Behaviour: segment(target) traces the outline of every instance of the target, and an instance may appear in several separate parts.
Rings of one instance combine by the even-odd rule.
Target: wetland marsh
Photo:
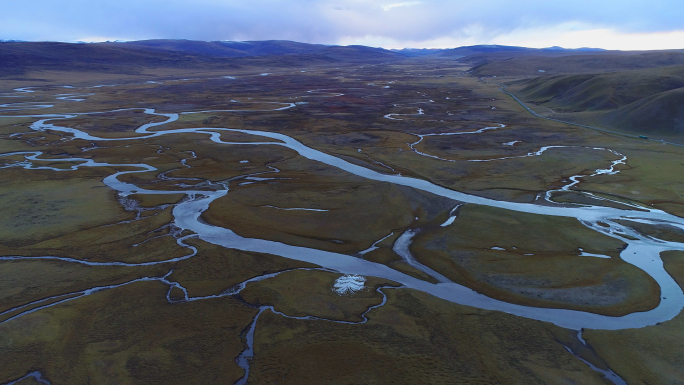
[[[6,214],[0,221],[0,269],[7,278],[0,285],[0,384],[26,378],[60,383],[192,383],[213,381],[233,383],[385,383],[388,375],[397,383],[421,382],[438,383],[669,383],[684,376],[681,324],[684,236],[684,179],[684,149],[537,119],[493,85],[466,75],[467,67],[438,61],[277,69],[256,68],[200,74],[190,80],[178,75],[112,85],[76,83],[18,87],[0,93],[0,156],[0,204]]]

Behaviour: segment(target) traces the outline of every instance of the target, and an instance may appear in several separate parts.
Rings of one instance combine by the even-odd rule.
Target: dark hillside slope
[[[121,47],[142,49],[149,50],[156,50],[164,52],[171,52],[196,54],[217,57],[238,57],[251,56],[248,52],[217,42],[190,41],[188,40],[146,40],[121,43],[104,43],[103,45],[114,47]]]
[[[543,76],[534,79],[512,82],[507,89],[528,104],[551,108],[555,112],[551,117],[648,135],[656,133],[671,136],[684,136],[684,65],[653,69],[626,71],[594,75],[565,75]]]
[[[116,71],[122,73],[137,73],[142,67],[153,68],[175,68],[194,67],[213,63],[218,65],[221,61],[209,56],[191,55],[181,52],[168,52],[121,45],[95,44],[43,43],[0,43],[0,76],[26,73],[30,71],[43,71],[47,70],[64,71],[100,71],[105,72]],[[231,63],[224,62],[227,67]]]
[[[266,41],[227,42],[222,42],[222,44],[228,44],[234,48],[240,49],[254,56],[261,55],[275,55],[302,54],[313,53],[325,49],[330,46],[318,44],[310,44],[291,41],[275,40],[270,40]]]
[[[337,60],[360,61],[373,59],[374,60],[395,60],[404,58],[404,56],[398,53],[392,51],[381,49],[357,45],[353,45],[351,46],[330,46],[316,52],[314,54]]]
[[[588,48],[569,49],[558,47],[542,48],[542,49],[513,46],[493,45],[475,45],[454,48],[440,49],[420,49],[406,48],[399,50],[392,50],[408,57],[427,57],[438,58],[459,59],[461,62],[473,64],[480,64],[491,61],[511,59],[509,58],[524,55],[549,56],[558,56],[605,52],[609,52],[602,49]]]
[[[244,42],[222,41],[213,41],[209,42],[203,41],[181,40],[145,40],[120,43],[104,43],[113,46],[122,46],[178,52],[182,52],[217,57],[236,57],[259,56],[275,55],[306,54],[311,53],[325,49],[327,46],[323,45],[302,43],[290,41],[271,40],[267,41],[250,41]]]
[[[532,55],[504,56],[470,56],[458,60],[475,65],[470,71],[473,75],[480,76],[538,76],[542,73],[549,74],[578,74],[601,73],[654,68],[677,65],[684,65],[684,50],[672,50],[670,51],[631,52],[620,52],[610,51],[589,54],[583,53],[571,55],[565,55],[553,57]]]
[[[434,54],[434,56],[443,57],[464,58],[459,61],[470,63],[504,60],[511,57],[515,57],[524,55],[539,56],[557,56],[572,55],[602,52],[608,52],[602,49],[588,48],[568,49],[560,47],[540,48],[531,48],[515,46],[493,45],[474,45],[442,50]]]
[[[130,43],[108,43],[78,44],[43,42],[0,42],[0,77],[17,76],[34,71],[78,71],[129,74],[137,74],[146,69],[157,68],[192,69],[231,69],[252,65],[266,65],[276,67],[286,67],[341,63],[374,63],[406,59],[402,54],[382,49],[358,46],[328,46],[278,41],[231,43],[224,47],[223,42],[202,42],[179,40],[156,40]],[[242,51],[232,46],[244,47]]]
[[[655,69],[628,71],[594,75],[566,75],[544,76],[527,81],[518,82],[509,89],[524,100],[556,109],[560,111],[595,111],[615,109],[658,93],[684,87],[684,65]]]
[[[653,133],[664,134],[670,136],[684,136],[684,88],[678,88],[651,96],[630,104],[608,113],[600,118],[600,123],[607,126],[620,127],[633,132]]]
[[[538,51],[536,49],[513,46],[491,45],[477,45],[473,46],[467,46],[448,49],[445,49],[437,53],[436,56],[443,57],[452,57],[456,58],[467,57],[471,55],[490,54],[504,52],[509,54],[516,53],[530,54],[530,53]]]

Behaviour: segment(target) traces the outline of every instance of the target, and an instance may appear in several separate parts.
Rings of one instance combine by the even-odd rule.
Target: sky
[[[164,0],[2,0],[0,11],[0,39],[9,40],[86,42],[155,39],[226,40],[291,40],[310,43],[345,45],[357,44],[388,48],[445,48],[481,44],[515,45],[540,48],[554,46],[569,48],[589,47],[628,50],[665,49],[684,49],[684,1],[680,0],[467,0]]]

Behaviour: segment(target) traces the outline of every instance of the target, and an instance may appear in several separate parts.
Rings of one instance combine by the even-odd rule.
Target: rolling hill
[[[459,61],[470,63],[482,63],[499,59],[500,57],[507,58],[525,55],[548,56],[558,56],[584,54],[591,52],[602,52],[606,50],[595,48],[590,48],[568,49],[560,47],[552,47],[539,49],[515,46],[493,45],[475,45],[444,49],[417,49],[407,48],[395,51],[409,57],[431,57],[435,58],[464,59]]]
[[[213,41],[207,42],[203,41],[181,40],[144,40],[142,41],[136,41],[120,43],[104,43],[113,46],[122,46],[149,49],[156,49],[161,51],[190,53],[215,57],[243,57],[256,56],[279,55],[306,54],[324,50],[329,47],[325,45],[301,43],[297,42],[276,40],[262,41],[248,41],[244,42],[230,41]]]
[[[523,80],[510,83],[508,90],[527,103],[549,108],[556,113],[551,117],[644,134],[684,135],[684,65],[678,65],[652,69],[636,70],[599,74],[561,75],[543,76],[528,80]]]
[[[148,40],[139,42],[78,44],[51,42],[0,42],[0,77],[20,76],[29,72],[50,71],[92,71],[126,74],[136,74],[146,69],[163,68],[192,69],[212,69],[235,68],[252,65],[266,65],[276,67],[285,67],[341,63],[374,63],[406,59],[403,55],[389,50],[360,46],[327,46],[284,41],[242,42],[208,42],[181,40]]]
[[[578,51],[572,54],[565,52],[558,54],[544,56],[536,54],[512,54],[505,52],[496,52],[488,54],[466,56],[458,61],[474,65],[470,72],[477,76],[538,76],[542,73],[547,74],[589,74],[654,68],[677,65],[684,65],[684,50],[670,50],[666,51],[650,51],[646,52],[632,51],[608,51],[588,53],[584,51]]]
[[[661,134],[670,137],[680,137],[684,135],[684,93],[684,88],[675,89],[655,94],[605,114],[597,120],[605,126],[620,127],[636,132]]]

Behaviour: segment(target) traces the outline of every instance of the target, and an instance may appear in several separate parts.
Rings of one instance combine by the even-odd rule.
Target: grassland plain
[[[1,152],[39,151],[53,162],[30,161],[22,155],[1,158],[0,201],[0,256],[59,257],[54,259],[9,259],[0,261],[0,297],[0,384],[37,370],[54,384],[236,382],[245,373],[236,360],[246,347],[250,325],[256,326],[249,383],[569,383],[604,384],[607,380],[581,360],[603,369],[611,369],[629,382],[672,383],[681,373],[680,316],[661,325],[618,331],[584,331],[585,345],[572,332],[548,323],[450,303],[414,290],[395,288],[393,282],[367,276],[366,289],[351,296],[338,296],[331,291],[338,274],[314,269],[315,265],[271,255],[223,248],[178,232],[173,225],[173,209],[188,198],[178,190],[230,190],[203,213],[202,220],[248,237],[359,256],[434,283],[434,278],[406,263],[394,249],[396,239],[408,229],[418,231],[410,250],[418,261],[454,281],[501,300],[537,307],[574,309],[617,316],[656,307],[659,288],[649,276],[617,257],[624,242],[595,233],[575,220],[521,214],[469,204],[451,212],[458,203],[413,189],[364,179],[308,159],[281,145],[245,145],[273,140],[218,129],[227,128],[280,132],[316,149],[379,172],[411,176],[474,195],[510,201],[543,203],[547,191],[561,189],[579,175],[580,183],[551,196],[551,200],[627,208],[619,202],[656,207],[684,217],[684,180],[683,149],[535,119],[494,86],[464,75],[466,68],[441,59],[427,64],[418,62],[269,69],[260,67],[183,74],[178,70],[116,78],[43,73],[47,81],[20,100],[55,105],[50,108],[14,111],[5,107],[0,123]],[[32,131],[29,126],[39,119],[25,114],[79,114],[48,122],[109,139],[140,137],[134,140],[84,140],[56,130]],[[128,165],[145,163],[156,170],[120,175],[119,180],[160,194],[117,194],[102,182],[115,172],[138,170]],[[178,134],[150,137],[134,132],[140,125],[165,121],[168,117],[145,113],[143,108],[166,114],[193,112],[149,131],[178,130]],[[681,283],[681,253],[665,257],[667,270]],[[69,168],[85,161],[59,161],[73,156],[120,166]],[[280,272],[274,277],[250,283],[237,295],[225,295],[245,280]],[[675,230],[644,227],[640,230],[658,236],[680,236]],[[66,92],[90,94],[81,101],[55,99]],[[591,175],[623,157],[627,160],[614,166],[615,174]],[[15,319],[17,306],[38,310]],[[227,146],[209,140],[212,134],[227,142],[243,143]],[[183,129],[199,127],[206,133],[183,133]],[[56,169],[24,170],[28,164]],[[79,88],[77,92],[55,87],[66,84]],[[459,216],[449,226],[442,226],[454,213]],[[536,155],[544,146],[557,146]],[[117,86],[90,88],[105,83]]]

